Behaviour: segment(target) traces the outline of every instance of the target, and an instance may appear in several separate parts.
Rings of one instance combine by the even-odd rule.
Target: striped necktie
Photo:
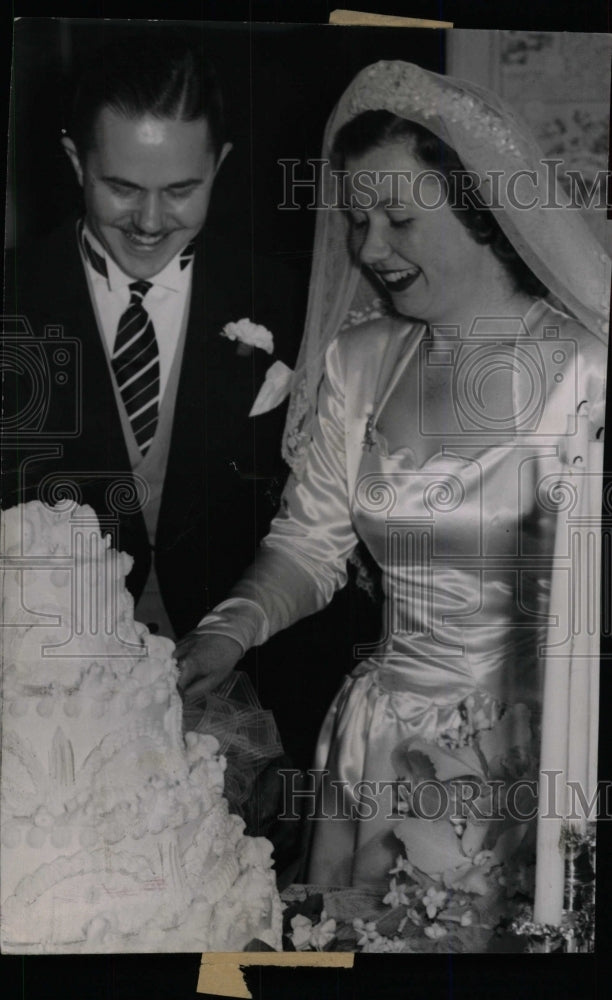
[[[145,281],[135,281],[128,286],[131,293],[130,303],[120,318],[111,363],[133,429],[142,454],[146,454],[155,433],[158,418],[159,398],[159,353],[153,324],[142,302],[152,285]],[[104,278],[109,278],[106,258],[93,247],[84,230],[84,219],[78,222],[78,238],[83,254],[93,269]],[[192,262],[196,243],[192,241],[184,247],[179,256],[179,266],[182,271]]]
[[[119,320],[111,363],[122,398],[137,442],[142,454],[146,454],[152,442],[158,422],[160,381],[159,353],[153,323],[142,301],[152,286],[150,282],[137,280],[128,285],[131,295],[129,305]]]

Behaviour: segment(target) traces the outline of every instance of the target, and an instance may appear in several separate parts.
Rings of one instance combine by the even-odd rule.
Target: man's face
[[[189,122],[146,115],[135,119],[127,118],[106,106],[99,114],[93,132],[94,144],[81,159],[71,140],[64,140],[64,146],[72,162],[84,192],[87,222],[91,230],[122,271],[132,278],[148,279],[158,274],[175,255],[197,235],[206,219],[212,185],[217,170],[230,147],[226,145],[217,161],[206,118]]]

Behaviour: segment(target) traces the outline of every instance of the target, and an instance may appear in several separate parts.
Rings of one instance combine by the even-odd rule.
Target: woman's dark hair
[[[447,181],[450,198],[449,206],[477,243],[489,245],[494,255],[501,261],[514,283],[517,290],[536,296],[546,296],[547,288],[533,273],[514,248],[500,227],[492,211],[487,208],[477,192],[461,182],[467,171],[454,150],[425,127],[383,110],[365,111],[348,122],[336,134],[332,155],[335,166],[343,166],[349,157],[358,157],[373,148],[402,141],[409,142],[413,153],[426,167],[439,172]]]
[[[105,106],[128,118],[137,118],[147,114],[160,118],[170,118],[188,122],[207,119],[215,156],[220,154],[224,140],[223,103],[215,72],[205,55],[201,45],[187,41],[179,32],[162,25],[158,27],[134,28],[113,38],[96,53],[89,55],[86,67],[78,82],[74,95],[68,131],[81,157],[91,149],[94,141],[93,130],[98,115]]]

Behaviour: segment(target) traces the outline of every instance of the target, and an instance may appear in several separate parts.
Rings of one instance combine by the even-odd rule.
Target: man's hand
[[[239,643],[228,637],[217,634],[204,634],[190,633],[178,643],[174,654],[179,666],[178,687],[184,701],[196,702],[213,690],[228,676],[243,655],[243,650]]]

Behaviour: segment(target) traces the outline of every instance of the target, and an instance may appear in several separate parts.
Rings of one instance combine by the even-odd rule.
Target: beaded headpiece
[[[537,278],[548,288],[552,298],[602,340],[607,338],[610,285],[610,260],[559,183],[551,193],[551,176],[537,142],[512,109],[492,93],[473,84],[436,74],[409,63],[382,61],[362,69],[342,96],[328,121],[324,137],[322,159],[329,162],[336,134],[344,124],[366,111],[385,110],[428,129],[455,151],[466,170],[474,172],[484,184],[494,174],[507,178],[522,171],[529,179],[535,207],[525,208],[509,197],[502,183],[494,217],[512,245]],[[346,213],[325,207],[333,203],[332,172],[323,170],[305,332],[296,369],[283,446],[285,458],[298,474],[310,436],[326,348],[344,326],[380,312],[381,302],[347,249]]]

